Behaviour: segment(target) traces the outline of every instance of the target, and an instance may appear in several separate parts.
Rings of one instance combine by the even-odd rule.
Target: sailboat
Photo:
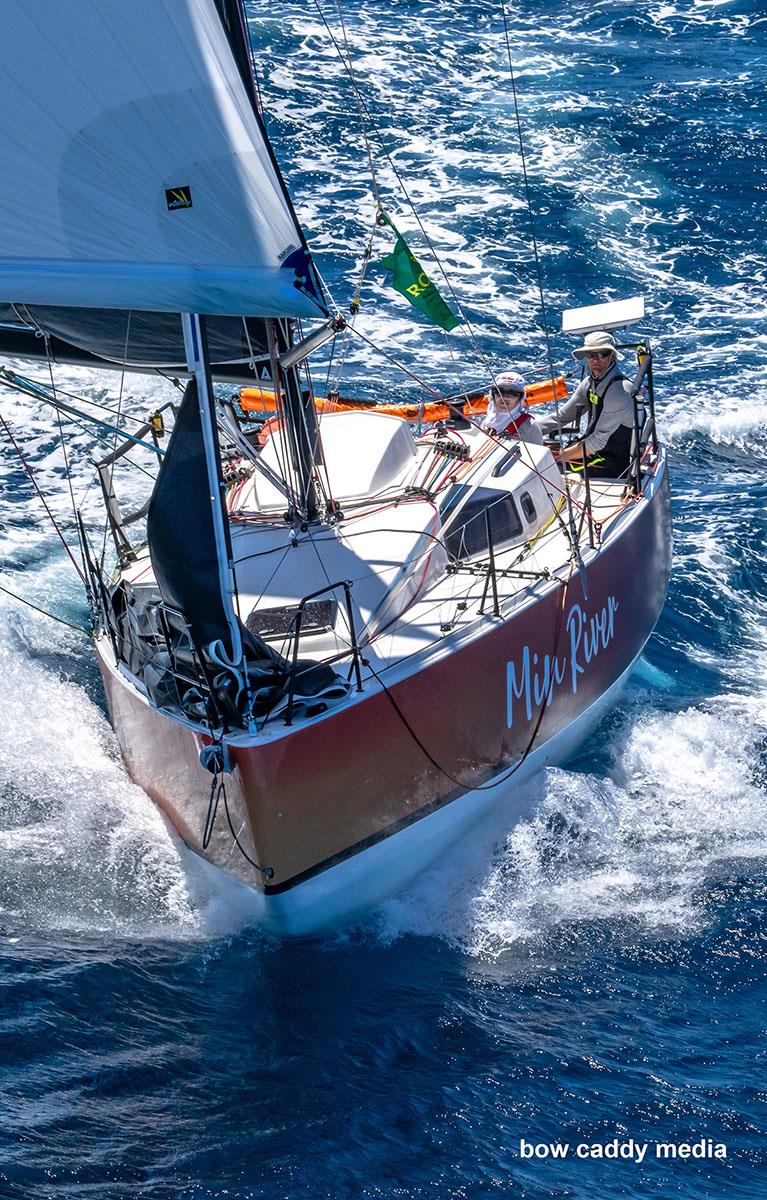
[[[112,720],[128,773],[160,807],[189,846],[252,889],[263,925],[279,934],[305,934],[350,920],[411,880],[534,772],[567,756],[606,710],[641,653],[663,605],[671,558],[666,454],[656,434],[651,349],[645,337],[622,342],[636,358],[631,466],[624,478],[603,480],[561,470],[550,447],[494,436],[452,402],[455,419],[424,425],[373,407],[318,413],[306,361],[345,327],[328,303],[260,117],[240,0],[36,0],[5,0],[0,17],[4,48],[0,277],[2,353],[185,377],[181,402],[160,407],[134,435],[120,437],[98,466],[114,555],[111,567],[79,518],[80,553],[93,619],[93,643]],[[127,515],[114,487],[114,465],[138,448],[159,463],[148,505]],[[270,388],[274,413],[265,436],[256,437],[251,413],[215,388],[223,378]],[[628,304],[571,310],[567,332],[630,328],[642,306]],[[67,411],[60,396],[6,370],[4,382]]]

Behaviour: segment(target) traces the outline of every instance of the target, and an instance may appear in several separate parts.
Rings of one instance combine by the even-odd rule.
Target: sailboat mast
[[[241,78],[259,128],[264,146],[268,154],[286,205],[293,219],[300,242],[308,263],[312,261],[307,242],[265,126],[259,96],[255,85],[253,64],[246,16],[242,0],[214,0],[231,52]],[[322,286],[312,267],[308,267],[312,286],[320,301],[322,298]]]
[[[229,632],[233,665],[240,665],[243,655],[239,621],[234,609],[235,586],[233,556],[225,500],[225,486],[221,469],[214,396],[207,347],[205,319],[198,314],[181,313],[189,372],[196,378],[200,416],[203,438],[220,585],[220,592]]]
[[[215,0],[216,7],[241,78],[254,110],[259,112],[258,97],[254,82],[249,39],[247,31],[247,21],[241,0]]]
[[[266,324],[275,390],[282,393],[282,406],[301,511],[298,515],[302,520],[315,521],[320,510],[315,479],[315,468],[320,449],[319,432],[314,404],[304,398],[297,368],[280,366],[280,356],[292,346],[290,323],[267,318]],[[249,99],[285,203],[293,219],[303,252],[302,268],[319,301],[323,293],[313,268],[307,243],[265,127],[255,83],[247,21],[242,0],[215,0],[216,7],[234,59]]]
[[[268,318],[266,322],[275,388],[284,416],[296,485],[295,490],[301,507],[300,518],[308,522],[316,520],[319,514],[319,506],[315,476],[315,467],[319,451],[319,434],[315,407],[310,397],[304,397],[296,366],[282,367],[280,357],[290,346],[290,335],[285,333],[280,323]]]

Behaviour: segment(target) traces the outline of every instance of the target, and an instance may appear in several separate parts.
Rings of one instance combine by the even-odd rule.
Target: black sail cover
[[[193,378],[187,385],[158,475],[149,506],[147,518],[147,535],[151,560],[160,593],[164,601],[182,612],[190,624],[198,643],[206,646],[217,639],[221,639],[230,657],[231,649],[227,610],[222,595],[197,385]]]
[[[169,605],[183,613],[214,677],[214,689],[219,707],[232,719],[243,699],[233,698],[232,677],[236,672],[221,671],[221,655],[211,655],[210,646],[220,640],[225,656],[231,660],[231,640],[227,614],[228,606],[222,594],[197,384],[194,378],[188,383],[153,491],[147,515],[147,534],[151,561],[161,598]],[[284,658],[237,619],[247,666],[251,711],[254,716],[269,712],[284,693],[290,668]],[[301,698],[301,709],[294,707],[294,714],[312,715],[324,710],[329,702],[345,697],[350,685],[327,664],[298,660],[294,683],[296,696]],[[306,697],[314,698],[308,709]]]
[[[165,602],[183,613],[199,646],[207,648],[216,641],[221,641],[227,659],[232,660],[232,648],[228,617],[229,599],[223,596],[219,567],[199,402],[197,381],[193,378],[187,385],[158,475],[148,509],[147,532],[150,556],[160,595]],[[277,666],[282,670],[282,659],[240,623],[243,645],[248,658]]]

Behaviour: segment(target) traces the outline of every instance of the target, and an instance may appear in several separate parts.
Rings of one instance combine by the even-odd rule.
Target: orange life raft
[[[422,405],[375,403],[344,397],[333,398],[315,397],[315,406],[318,412],[336,412],[360,410],[374,411],[399,417],[410,422],[432,423],[452,417],[458,408],[468,418],[485,415],[489,396],[472,394],[465,399],[458,397],[449,404],[437,401],[427,402]],[[526,389],[526,402],[528,406],[566,398],[567,388],[564,376],[560,376],[554,379],[528,385]],[[247,412],[269,413],[277,410],[274,390],[257,387],[242,389],[240,393],[240,407]]]

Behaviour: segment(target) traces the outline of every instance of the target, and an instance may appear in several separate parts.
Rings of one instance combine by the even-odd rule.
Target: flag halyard
[[[437,325],[448,332],[458,326],[460,322],[443,298],[436,286],[429,278],[402,236],[387,215],[382,212],[383,222],[390,226],[396,237],[395,244],[391,252],[380,260],[381,266],[386,270],[392,272],[391,285],[399,292],[416,308]]]

